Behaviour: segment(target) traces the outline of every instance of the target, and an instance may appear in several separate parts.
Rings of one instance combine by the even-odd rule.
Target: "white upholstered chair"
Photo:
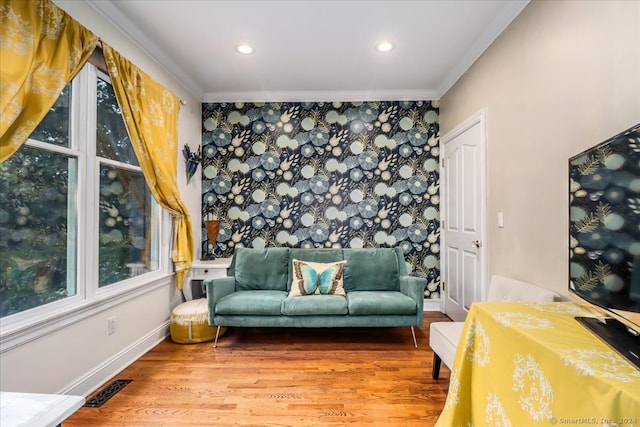
[[[523,281],[499,276],[492,276],[487,297],[487,301],[543,302],[553,302],[558,296],[556,293]],[[432,376],[434,379],[438,379],[441,361],[450,369],[453,363],[463,327],[464,322],[435,322],[430,325],[429,345],[434,352]]]

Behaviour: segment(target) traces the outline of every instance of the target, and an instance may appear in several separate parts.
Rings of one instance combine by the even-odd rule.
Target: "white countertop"
[[[2,391],[0,394],[0,426],[5,427],[54,427],[60,424],[78,409],[83,406],[85,402],[85,398],[81,396],[54,394],[44,394],[28,393],[6,392]]]

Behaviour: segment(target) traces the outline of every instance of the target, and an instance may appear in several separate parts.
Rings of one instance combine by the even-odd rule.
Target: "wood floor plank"
[[[343,328],[321,329],[253,328],[230,328],[214,349],[211,342],[196,344],[177,344],[167,338],[114,378],[134,380],[99,408],[83,407],[63,423],[64,427],[227,426],[260,427],[319,426],[379,426],[426,427],[434,425],[444,405],[449,381],[449,370],[443,366],[439,380],[432,380],[431,373],[433,354],[428,345],[429,324],[434,321],[450,320],[439,312],[425,312],[423,326],[415,331],[419,349],[414,348],[409,328]]]

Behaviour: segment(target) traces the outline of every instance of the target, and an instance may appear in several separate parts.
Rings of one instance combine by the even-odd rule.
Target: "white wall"
[[[171,308],[180,303],[181,299],[175,288],[172,276],[168,276],[145,293],[135,295],[114,305],[109,304],[87,317],[73,318],[69,325],[20,346],[3,351],[0,356],[0,389],[8,391],[81,394],[86,396],[164,338],[168,332],[168,324]],[[187,187],[181,151],[183,144],[188,143],[193,149],[200,144],[201,103],[199,98],[195,97],[84,2],[69,0],[60,0],[55,3],[148,74],[182,99],[187,101],[187,105],[181,108],[179,123],[178,175],[181,192],[191,212],[199,242],[200,202],[200,190],[197,176]],[[107,319],[116,316],[117,328],[115,335],[107,335]],[[165,246],[164,253],[170,258],[169,248]]]
[[[444,135],[484,107],[487,113],[488,272],[526,280],[566,295],[568,279],[568,158],[640,122],[640,1],[577,1],[533,1],[456,84],[442,98],[440,104],[441,135]],[[505,226],[497,229],[497,212],[504,212]]]

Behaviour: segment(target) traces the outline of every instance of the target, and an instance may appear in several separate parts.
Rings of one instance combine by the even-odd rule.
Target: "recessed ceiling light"
[[[241,44],[240,44],[235,47],[236,51],[242,54],[248,55],[254,53],[255,49],[251,46],[249,44],[243,43]]]
[[[385,42],[387,41],[383,42],[382,42],[377,45],[376,44],[376,49],[378,52],[382,52],[382,53],[391,51],[394,47],[394,45],[390,42]]]

